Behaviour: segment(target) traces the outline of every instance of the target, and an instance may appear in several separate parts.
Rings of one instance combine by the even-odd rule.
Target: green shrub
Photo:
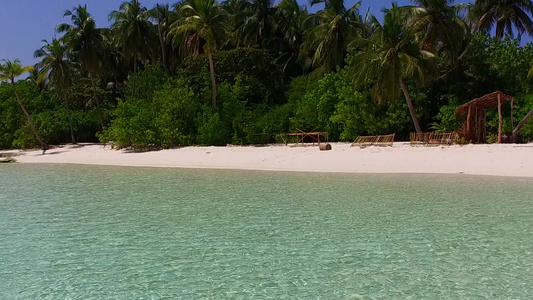
[[[131,98],[133,94],[134,85],[135,83],[135,92],[134,99],[151,99],[156,91],[162,88],[163,86],[169,79],[161,66],[157,65],[153,65],[151,66],[147,66],[145,70],[138,72],[135,77],[130,78],[127,83],[125,89],[125,95],[128,100],[134,100],[129,98]]]
[[[139,148],[168,147],[189,145],[194,142],[195,124],[195,117],[201,105],[198,99],[183,81],[167,82],[160,90],[154,91],[152,99],[131,101],[120,101],[115,113],[115,118],[107,129],[99,137],[102,142],[113,141],[118,147],[135,147]]]
[[[290,86],[286,93],[285,97],[286,97],[288,103],[295,105],[310,91],[315,88],[321,78],[318,78],[308,75],[294,78],[291,82]]]
[[[341,100],[336,107],[335,114],[331,117],[332,121],[341,125],[342,131],[339,138],[344,141],[352,141],[361,135],[380,135],[394,133],[400,134],[402,133],[406,134],[411,125],[407,110],[407,106],[405,102],[398,101],[387,106],[380,106],[371,99],[370,95],[351,91],[345,88]]]
[[[226,138],[223,124],[218,113],[212,113],[206,109],[202,114],[200,118],[200,125],[199,123],[197,142],[203,145],[212,145],[219,146],[226,145]]]
[[[222,127],[220,130],[230,135],[230,140],[228,142],[235,144],[246,144],[247,142],[248,128],[250,120],[250,108],[248,108],[247,96],[249,93],[249,86],[244,85],[240,77],[239,77],[233,86],[228,83],[224,83],[219,86],[219,117]]]
[[[331,117],[335,112],[336,105],[340,102],[344,87],[348,89],[348,85],[338,73],[332,73],[319,80],[316,86],[305,94],[297,103],[295,115],[291,120],[291,124],[293,128],[297,128],[304,131],[324,131],[329,133],[332,138],[338,138],[340,131],[338,124],[331,121]]]
[[[291,120],[291,126],[306,131],[327,131],[331,140],[339,140],[350,141],[361,135],[374,134],[400,133],[404,132],[409,128],[410,120],[407,107],[405,101],[398,101],[385,106],[380,106],[371,100],[369,94],[363,94],[355,90],[351,84],[341,74],[333,73],[325,76],[297,102],[295,115]]]
[[[435,118],[438,121],[430,124],[430,129],[434,131],[441,132],[448,132],[457,131],[463,123],[463,119],[456,115],[455,111],[458,106],[454,100],[450,104],[442,106],[439,112]]]
[[[266,134],[281,134],[289,132],[290,126],[290,120],[293,116],[294,109],[292,104],[288,103],[283,105],[277,106],[272,108],[259,117],[255,125],[258,130],[258,132]]]

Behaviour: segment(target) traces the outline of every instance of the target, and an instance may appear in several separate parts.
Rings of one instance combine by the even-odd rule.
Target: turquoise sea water
[[[533,179],[429,175],[369,175],[260,172],[75,166],[0,165],[0,299],[530,299],[533,293]]]

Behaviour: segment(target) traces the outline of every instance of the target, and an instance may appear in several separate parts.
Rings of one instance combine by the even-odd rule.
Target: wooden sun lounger
[[[418,145],[427,146],[451,145],[454,144],[456,140],[457,134],[456,132],[429,132],[420,134],[416,133],[410,133],[410,142],[411,146],[420,146]]]
[[[360,136],[353,142],[351,146],[357,146],[361,147],[376,146],[382,147],[393,146],[394,138],[395,138],[395,134],[390,134],[392,135],[388,135],[366,136]]]

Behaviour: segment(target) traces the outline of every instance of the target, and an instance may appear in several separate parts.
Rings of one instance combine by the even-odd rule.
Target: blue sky
[[[33,52],[42,46],[42,39],[50,39],[54,37],[54,28],[58,23],[70,21],[62,16],[64,11],[73,8],[78,5],[87,5],[90,13],[94,16],[98,26],[108,26],[108,14],[113,10],[117,10],[123,0],[55,0],[51,1],[35,0],[8,0],[2,2],[0,9],[0,59],[20,59],[24,65],[33,65],[36,61],[33,57]],[[361,12],[365,14],[369,6],[371,13],[381,17],[381,9],[391,6],[391,0],[363,0]],[[167,3],[161,0],[141,0],[142,4],[149,8],[153,7],[158,3]],[[399,5],[408,5],[411,0],[396,0]],[[351,7],[356,0],[346,0],[346,6]],[[308,4],[308,0],[298,0],[303,4]]]

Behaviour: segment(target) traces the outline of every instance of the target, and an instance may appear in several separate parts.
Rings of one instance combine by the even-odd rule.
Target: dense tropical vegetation
[[[529,0],[478,0],[473,4],[455,3],[451,0],[413,0],[412,5],[401,7],[393,3],[383,10],[384,19],[360,13],[361,2],[347,8],[343,0],[312,0],[309,5],[322,8],[313,14],[295,0],[229,0],[221,2],[213,0],[185,0],[174,5],[162,4],[147,9],[139,0],[129,0],[109,14],[111,28],[98,28],[86,6],[74,7],[64,13],[65,22],[55,27],[60,38],[47,41],[34,54],[41,61],[35,66],[24,67],[17,61],[3,60],[0,67],[0,137],[0,148],[23,148],[70,142],[113,142],[120,147],[169,147],[200,144],[204,145],[247,144],[277,141],[280,133],[302,130],[328,131],[332,140],[350,141],[360,135],[394,133],[405,139],[409,133],[433,130],[449,131],[459,129],[461,121],[455,114],[456,106],[497,89],[515,96],[514,118],[505,118],[504,129],[508,132],[533,109],[533,45],[520,42],[533,33],[533,2]],[[497,132],[497,114],[489,111],[487,123],[490,134]],[[520,132],[525,140],[533,140],[533,124],[525,123]],[[505,105],[506,115],[511,114],[510,107]],[[19,77],[28,71],[27,80]]]

